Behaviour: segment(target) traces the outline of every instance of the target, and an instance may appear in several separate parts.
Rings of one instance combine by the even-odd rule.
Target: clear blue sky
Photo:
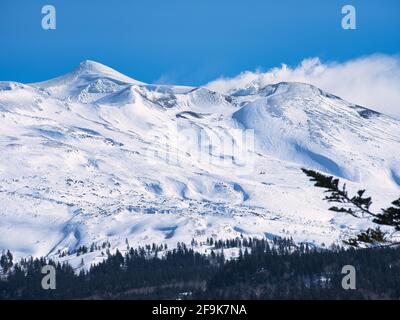
[[[245,70],[266,69],[285,63],[295,65],[305,58],[317,56],[324,61],[342,61],[373,53],[400,54],[400,0],[273,0],[76,0],[0,0],[0,80],[11,80],[23,82],[32,82],[47,79],[67,72],[77,66],[81,60],[89,59],[99,61],[141,81],[150,82],[161,81],[180,84],[199,85],[221,76],[233,76]],[[53,4],[57,10],[57,30],[46,31],[41,28],[41,7],[46,4]],[[342,30],[341,25],[341,6],[351,4],[357,8],[357,30]]]

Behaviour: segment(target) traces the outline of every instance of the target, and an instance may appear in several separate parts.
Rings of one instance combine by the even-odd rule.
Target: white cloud
[[[268,84],[284,81],[291,81],[302,82],[312,84],[326,91],[341,97],[351,102],[400,118],[400,56],[392,56],[377,54],[356,59],[341,63],[335,62],[322,63],[319,58],[312,58],[303,60],[300,65],[294,68],[283,65],[279,68],[274,68],[266,72],[257,71],[253,72],[247,71],[233,78],[221,78],[211,82],[205,86],[211,89],[217,91],[226,93],[235,88],[244,87],[251,85],[255,85],[264,86]]]

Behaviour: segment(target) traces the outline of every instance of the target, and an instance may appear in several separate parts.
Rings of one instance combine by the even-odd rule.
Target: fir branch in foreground
[[[359,190],[355,196],[349,196],[345,183],[341,188],[339,184],[339,179],[332,176],[327,176],[315,171],[302,168],[302,170],[310,179],[310,181],[315,182],[315,186],[325,189],[326,196],[323,199],[329,202],[342,204],[339,206],[333,206],[328,209],[332,211],[346,213],[358,218],[373,217],[372,222],[379,226],[374,229],[370,228],[354,237],[343,242],[352,246],[358,246],[362,243],[368,245],[394,245],[400,243],[390,242],[386,237],[386,233],[379,228],[380,225],[394,227],[394,233],[400,231],[400,198],[392,202],[393,206],[386,209],[382,209],[382,213],[375,213],[370,210],[372,202],[371,197],[364,197],[365,190]]]

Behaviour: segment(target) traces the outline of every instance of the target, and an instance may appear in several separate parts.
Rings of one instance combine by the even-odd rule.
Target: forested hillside
[[[179,244],[177,249],[160,251],[162,247],[150,246],[127,250],[124,255],[118,251],[114,254],[108,254],[108,259],[86,271],[75,272],[71,266],[41,259],[30,259],[14,263],[10,252],[3,254],[1,258],[2,281],[0,281],[0,299],[310,299],[400,299],[400,249],[396,247],[357,249],[345,249],[337,247],[326,249],[317,249],[305,244],[296,245],[291,239],[276,239],[272,241],[248,238],[238,238],[226,241],[209,239],[208,243],[212,249],[208,254],[195,253],[195,242],[190,245]],[[56,267],[56,275],[57,286],[55,290],[44,290],[41,286],[42,275],[41,268],[48,262]],[[341,272],[344,265],[353,265],[356,269],[357,290],[343,290],[341,283],[344,276]],[[234,259],[225,259],[224,251],[233,249],[238,251],[238,257]]]

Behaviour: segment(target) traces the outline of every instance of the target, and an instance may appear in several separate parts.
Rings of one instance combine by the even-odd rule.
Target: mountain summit
[[[126,76],[119,72],[109,67],[97,62],[89,60],[85,60],[79,64],[79,66],[69,73],[67,74],[47,81],[30,84],[33,86],[44,90],[48,92],[52,95],[62,99],[75,97],[86,90],[99,91],[106,91],[122,85],[140,85],[145,84],[141,82]]]
[[[96,75],[100,77],[105,77],[110,78],[132,84],[143,84],[143,83],[128,77],[121,73],[107,66],[97,62],[90,60],[86,60],[81,62],[79,66],[74,72],[82,76],[84,74]]]
[[[377,201],[376,206],[383,206],[398,195],[400,184],[400,121],[348,102],[308,84],[294,83],[279,83],[257,88],[237,88],[226,94],[200,88],[146,84],[130,78],[108,67],[93,61],[84,61],[72,72],[51,80],[33,84],[0,82],[0,249],[9,249],[21,256],[32,255],[57,256],[57,252],[72,251],[80,246],[109,241],[113,248],[125,249],[127,240],[131,246],[166,242],[171,248],[179,241],[190,243],[192,238],[204,243],[207,238],[232,238],[237,236],[280,237],[293,237],[295,241],[312,243],[318,245],[337,242],[354,234],[369,223],[328,211],[328,206],[301,171],[302,167],[315,169],[342,178],[351,190],[366,188]],[[88,259],[97,260],[97,253],[92,253]]]

